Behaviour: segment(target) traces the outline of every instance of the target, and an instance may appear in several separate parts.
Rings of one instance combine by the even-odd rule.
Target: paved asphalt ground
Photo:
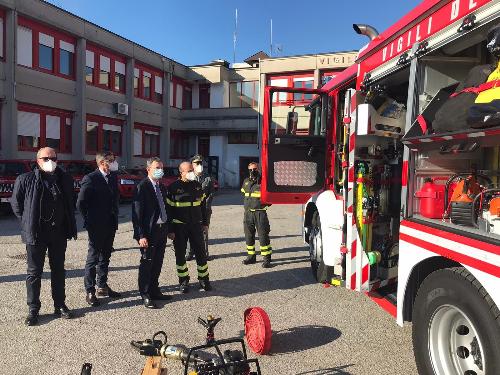
[[[238,193],[226,190],[216,198],[211,230],[210,251],[214,258],[209,264],[214,292],[202,293],[193,287],[188,295],[178,295],[173,252],[168,246],[160,282],[163,291],[173,296],[172,300],[161,304],[162,309],[150,310],[143,307],[137,292],[138,251],[132,237],[129,205],[121,205],[121,223],[115,241],[116,252],[111,257],[109,285],[125,295],[117,300],[103,299],[102,305],[94,309],[85,304],[83,278],[87,244],[86,233],[80,231],[78,240],[69,243],[66,259],[67,279],[66,283],[67,303],[77,315],[76,319],[67,321],[53,318],[49,272],[45,273],[42,282],[42,305],[40,326],[24,327],[23,322],[27,309],[25,302],[25,249],[20,240],[17,221],[11,216],[0,216],[0,374],[79,374],[83,362],[93,363],[93,374],[139,374],[145,359],[130,348],[129,340],[149,338],[157,330],[167,331],[169,342],[194,346],[204,342],[205,331],[195,320],[210,313],[223,318],[216,330],[216,338],[226,338],[242,335],[243,313],[248,306],[260,306],[269,313],[273,331],[271,355],[259,357],[263,374],[416,374],[411,343],[411,326],[397,327],[395,320],[364,295],[333,287],[325,288],[313,282],[307,253],[300,236],[300,206],[272,206],[269,210],[271,223],[274,267],[265,271],[259,264],[244,267],[241,263],[245,249],[242,227],[242,209]],[[169,362],[169,374],[182,374],[180,364]],[[189,262],[192,281],[196,279],[194,262]]]

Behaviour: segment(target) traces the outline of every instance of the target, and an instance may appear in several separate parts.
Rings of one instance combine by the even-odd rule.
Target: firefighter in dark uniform
[[[186,261],[186,253],[187,241],[189,240],[195,254],[198,273],[198,278],[200,285],[200,291],[207,291],[211,290],[207,260],[203,248],[203,231],[207,229],[207,223],[205,201],[203,190],[201,184],[195,180],[195,176],[191,162],[184,162],[179,165],[180,178],[168,186],[167,201],[169,224],[169,232],[168,237],[173,240],[176,259],[176,265],[179,282],[179,289],[181,293],[187,293],[190,278],[188,268]]]
[[[198,154],[192,157],[191,160],[195,174],[195,178],[202,186],[203,192],[205,195],[205,203],[206,211],[207,227],[209,227],[212,213],[212,203],[215,191],[213,179],[203,167],[203,157]],[[204,248],[207,259],[209,261],[208,242],[208,230],[203,232],[204,240]],[[186,258],[188,261],[193,259],[194,255],[193,248],[189,246]]]
[[[249,177],[244,180],[241,190],[244,197],[244,231],[248,256],[242,263],[246,265],[256,263],[255,238],[256,229],[259,237],[260,253],[263,257],[262,267],[267,268],[271,268],[271,261],[272,249],[269,236],[270,226],[266,210],[269,205],[262,204],[260,199],[261,195],[260,189],[261,179],[258,167],[258,163],[253,162],[248,165]]]

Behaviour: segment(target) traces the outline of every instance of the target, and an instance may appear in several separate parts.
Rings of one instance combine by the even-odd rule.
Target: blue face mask
[[[161,179],[163,177],[164,173],[163,169],[158,169],[158,168],[153,171],[153,178],[157,179]]]

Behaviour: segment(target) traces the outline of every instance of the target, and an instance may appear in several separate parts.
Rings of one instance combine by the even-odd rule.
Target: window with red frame
[[[87,115],[86,132],[86,154],[94,154],[98,152],[112,151],[116,155],[121,155],[122,147],[122,131],[123,121],[121,120],[110,118],[93,115]]]
[[[170,158],[175,159],[181,159],[189,157],[189,133],[172,129],[170,131]]]
[[[229,107],[255,107],[258,105],[259,85],[259,81],[244,81],[242,82],[230,82],[230,86]]]
[[[86,66],[85,79],[88,84],[109,90],[121,93],[125,93],[126,87],[126,75],[125,71],[126,67],[126,61],[124,57],[117,55],[93,45],[87,45],[86,56]]]
[[[18,18],[17,41],[17,60],[18,64],[37,70],[70,79],[75,79],[74,73],[75,59],[75,51],[76,39],[59,31],[47,27],[32,21],[20,17]]]
[[[300,88],[314,89],[314,77],[312,72],[310,73],[305,73],[290,75],[286,75],[272,76],[268,78],[268,85],[277,87]],[[277,92],[273,94],[272,102],[276,104],[283,104],[287,105],[294,104],[308,104],[313,98],[313,94]]]
[[[134,96],[142,99],[151,101],[159,103],[163,103],[163,74],[161,71],[138,64],[135,65],[134,72]]]
[[[5,13],[4,11],[0,9],[0,59],[3,60],[5,59]]]
[[[176,77],[172,77],[172,79],[170,82],[170,91],[169,106],[181,109],[192,109],[192,86],[180,78]]]
[[[156,156],[160,155],[159,154],[160,132],[160,128],[152,126],[141,124],[136,123],[134,130],[134,156],[149,157]]]
[[[210,108],[210,84],[202,84],[204,85],[199,85],[199,108]]]
[[[321,74],[321,86],[323,86],[327,83],[337,75],[338,75],[339,71],[322,71]]]
[[[18,111],[17,131],[18,137],[18,150],[23,151],[34,151],[42,147],[51,147],[61,153],[71,153],[72,127],[72,113],[67,111],[51,108],[37,106],[26,104],[18,104]]]

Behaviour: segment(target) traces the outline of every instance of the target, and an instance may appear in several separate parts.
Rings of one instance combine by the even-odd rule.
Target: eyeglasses
[[[54,162],[58,161],[57,160],[57,157],[40,157],[39,159],[44,161],[45,162],[49,161],[50,160]]]

